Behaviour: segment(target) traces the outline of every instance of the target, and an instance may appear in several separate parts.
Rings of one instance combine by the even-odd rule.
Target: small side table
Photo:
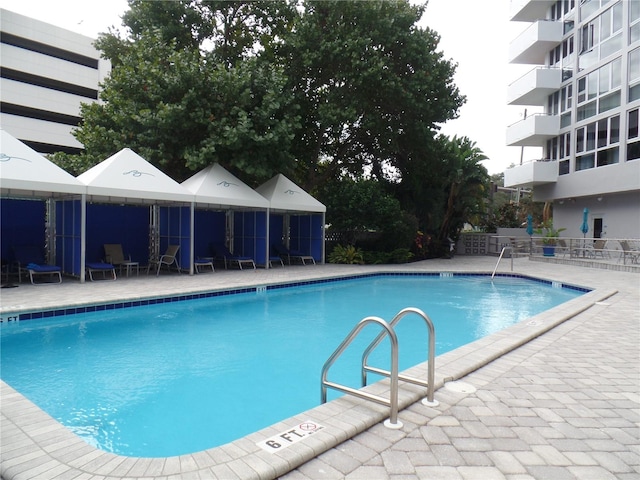
[[[127,262],[124,262],[120,264],[120,265],[121,272],[124,267],[125,271],[125,276],[128,277],[132,274],[133,269],[135,268],[136,274],[136,276],[139,276],[139,262],[136,262],[131,261]]]

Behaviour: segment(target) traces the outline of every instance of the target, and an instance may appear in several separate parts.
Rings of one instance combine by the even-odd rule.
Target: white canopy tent
[[[200,171],[180,184],[195,195],[195,201],[197,205],[203,204],[209,207],[226,207],[230,206],[239,207],[263,209],[269,209],[269,201],[244,183],[217,163],[215,163]]]
[[[225,237],[236,247],[241,246],[243,253],[250,256],[258,263],[263,263],[268,269],[268,227],[269,201],[217,163],[205,168],[188,179],[184,181],[181,185],[190,190],[195,196],[196,207],[200,206],[209,209],[224,210],[226,218]],[[238,225],[255,222],[259,213],[249,213],[263,211],[263,219],[266,226],[254,224],[251,233],[252,241],[245,237],[236,244],[236,239],[234,235],[236,220]],[[197,228],[196,236],[201,233],[203,229]],[[264,241],[259,241],[260,234],[264,235]],[[201,244],[198,248],[202,248]]]
[[[282,174],[278,174],[258,187],[256,191],[269,201],[269,205],[272,210],[280,210],[286,212],[306,212],[325,213],[327,207],[306,192]]]
[[[321,261],[324,262],[325,253],[324,248],[325,220],[326,206],[320,202],[282,174],[278,174],[258,187],[255,190],[269,201],[270,211],[283,214],[286,220],[286,224],[284,230],[289,230],[288,220],[292,214],[296,215],[305,214],[321,214],[320,237],[320,251]]]
[[[189,243],[192,244],[193,228],[194,194],[161,171],[129,148],[123,149],[77,177],[81,182],[87,186],[87,201],[99,203],[112,203],[133,205],[168,206],[188,206],[190,213]],[[188,253],[189,257],[190,271],[193,275],[193,250],[190,246]],[[158,244],[154,238],[153,248],[158,249]],[[154,235],[160,235],[155,230]]]
[[[49,200],[69,198],[79,198],[84,203],[86,187],[73,176],[4,130],[0,130],[0,188],[2,198],[10,200],[29,199],[47,201],[47,219],[42,227],[46,240],[47,258],[57,264],[62,263],[63,272],[73,270],[73,259],[55,258],[59,247],[61,252],[69,250],[61,244],[56,244],[57,235],[54,203]],[[84,219],[80,220],[80,232],[74,230],[73,234],[81,251],[84,244]],[[65,237],[60,242],[68,241],[74,243],[73,238]],[[26,242],[33,242],[33,238],[21,239]],[[14,203],[8,203],[13,209]]]
[[[73,176],[44,157],[4,130],[0,130],[0,181],[1,193],[3,197],[24,197],[49,198],[58,196],[81,195],[86,192],[86,187]]]
[[[78,180],[87,186],[88,200],[110,203],[126,203],[139,204],[180,203],[191,204],[194,200],[193,194],[129,148],[125,148],[78,176]]]

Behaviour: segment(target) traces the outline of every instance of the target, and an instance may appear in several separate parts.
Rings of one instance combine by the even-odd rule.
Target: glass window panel
[[[580,103],[586,100],[586,77],[585,77],[578,79],[578,103]]]
[[[595,163],[595,152],[590,154],[581,156],[576,158],[576,166],[575,170],[578,171],[593,168]]]
[[[640,78],[640,48],[637,48],[629,53],[629,67],[628,65],[629,73],[629,83],[633,83]]]
[[[616,147],[601,151],[597,152],[597,165],[598,167],[615,164],[619,162],[619,147]]]
[[[611,117],[610,120],[609,134],[610,140],[610,144],[616,143],[620,141],[620,118],[618,114],[617,116]]]
[[[570,154],[570,150],[571,134],[569,133],[568,132],[565,136],[565,151],[567,156],[571,155]]]
[[[571,113],[569,112],[561,115],[560,125],[562,129],[570,125],[571,123]]]
[[[564,175],[569,174],[569,169],[570,165],[569,160],[564,160],[566,161],[559,162],[559,175]]]
[[[612,13],[612,21],[613,25],[612,32],[615,33],[622,29],[622,8],[623,2],[620,2],[613,6]]]
[[[611,63],[611,90],[615,89],[621,86],[621,59],[617,59]]]
[[[577,109],[577,121],[583,120],[595,115],[596,113],[596,102],[595,100],[591,102],[582,106]]]
[[[584,128],[580,128],[576,130],[576,152],[580,152],[584,151]]]
[[[597,122],[598,127],[597,130],[597,145],[599,149],[608,145],[608,120],[604,119]]]
[[[630,139],[638,137],[638,129],[639,111],[640,110],[636,109],[629,112],[628,119],[628,138]]]
[[[599,105],[599,113],[605,112],[612,109],[620,106],[620,91],[617,91],[610,94],[600,98]]]
[[[640,158],[640,142],[635,142],[627,145],[627,160],[635,160]]]
[[[631,44],[639,40],[640,38],[640,23],[636,23],[630,27],[630,36],[629,43]],[[631,3],[636,3],[640,4],[640,2],[633,2]]]
[[[629,88],[629,102],[640,99],[640,83]]]
[[[622,38],[621,34],[617,34],[609,39],[602,43],[600,49],[600,58],[605,58],[617,52],[621,49],[622,45]]]
[[[601,40],[608,39],[611,34],[611,20],[612,10],[610,9],[603,13],[600,17],[601,21]]]
[[[599,89],[598,91],[600,95],[609,91],[610,66],[611,65],[605,65],[598,70],[599,76]]]
[[[640,20],[640,2],[638,1],[632,1],[628,2],[629,6],[629,10],[630,20],[632,22],[635,20]]]
[[[587,83],[588,85],[588,100],[594,99],[597,95],[598,89],[598,71],[594,71],[589,74]]]
[[[596,140],[596,123],[592,123],[588,125],[587,125],[586,148],[587,151],[596,149],[595,148]]]

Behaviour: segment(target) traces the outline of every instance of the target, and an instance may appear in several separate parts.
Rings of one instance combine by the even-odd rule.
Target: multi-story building
[[[80,123],[80,104],[98,101],[99,84],[110,71],[110,62],[100,58],[100,52],[92,45],[93,39],[1,8],[0,14],[0,124],[2,128],[37,151],[44,154],[61,151],[75,153],[84,148],[70,133]]]
[[[505,170],[505,186],[533,188],[533,200],[553,203],[554,226],[568,229],[563,235],[582,238],[583,210],[588,208],[589,238],[640,238],[640,146],[639,123],[640,99],[640,0],[511,0],[511,21],[531,23],[509,46],[509,61],[514,64],[532,64],[535,68],[508,86],[508,104],[537,107],[540,111],[507,128],[507,142],[508,146],[542,147],[543,158]]]

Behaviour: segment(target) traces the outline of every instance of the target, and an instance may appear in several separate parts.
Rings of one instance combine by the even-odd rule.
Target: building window
[[[594,122],[582,127],[576,128],[576,171],[619,163],[620,135],[620,119],[619,114],[611,117]]]
[[[580,68],[584,69],[593,65],[599,60],[607,57],[619,51],[622,47],[622,24],[623,2],[618,2],[613,7],[606,10],[599,16],[582,26],[580,33]],[[588,15],[584,15],[587,3],[598,8],[600,2],[596,0],[583,3],[583,19]]]
[[[545,158],[548,160],[560,161],[569,159],[570,155],[571,136],[570,132],[567,132],[551,139],[547,141],[546,153]]]
[[[577,121],[584,120],[599,113],[602,113],[620,106],[621,98],[621,59],[619,58],[577,80],[578,84],[577,100],[578,104],[577,113]]]
[[[640,159],[640,147],[639,124],[639,109],[635,109],[628,112],[628,124],[627,147],[627,161]]]
[[[628,77],[629,89],[628,94],[629,98],[629,102],[640,99],[640,48],[636,48],[629,53],[628,70],[629,72]],[[640,2],[636,3],[640,4]]]
[[[640,40],[640,2],[636,1],[628,1],[629,9],[630,28],[629,35],[629,43],[631,44],[639,40]]]

